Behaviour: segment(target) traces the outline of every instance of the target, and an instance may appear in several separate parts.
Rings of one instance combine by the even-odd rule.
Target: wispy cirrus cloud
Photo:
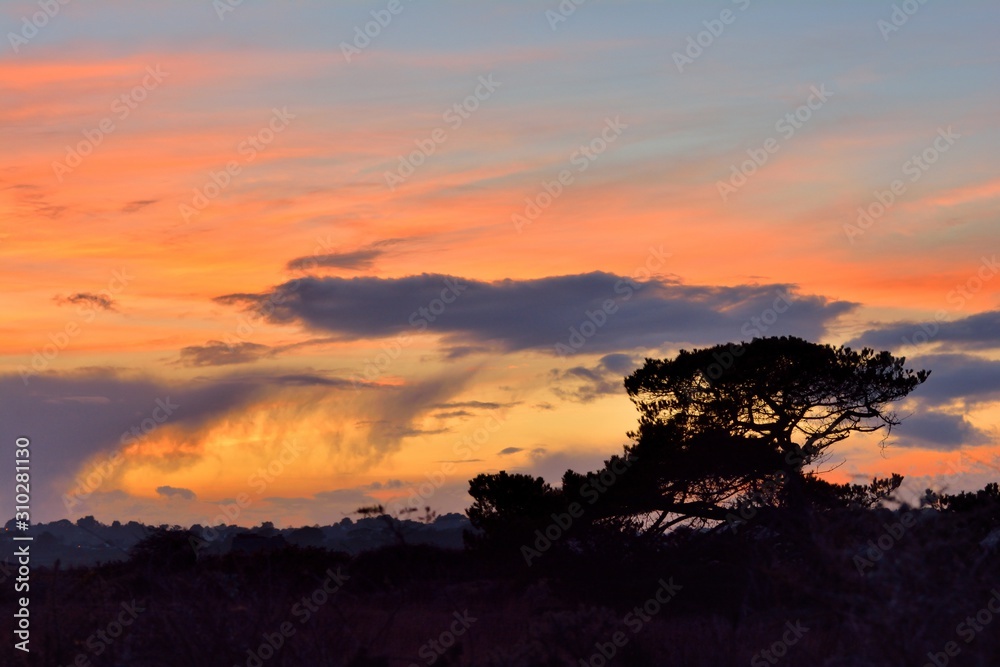
[[[167,498],[179,498],[183,500],[196,500],[196,494],[189,489],[178,487],[174,487],[167,485],[156,487],[156,493]]]
[[[248,363],[267,357],[272,351],[269,346],[245,341],[231,344],[216,340],[212,340],[203,345],[183,347],[180,351],[180,362],[185,365],[194,366],[217,366]]]
[[[114,300],[109,296],[85,292],[79,292],[66,297],[58,296],[54,297],[54,301],[61,305],[65,305],[69,304],[76,305],[86,303],[106,311],[115,310]]]
[[[156,203],[159,201],[154,199],[152,200],[137,200],[131,201],[122,207],[121,212],[126,213],[134,213],[146,207]]]
[[[357,271],[369,270],[373,267],[376,259],[386,254],[388,247],[400,243],[403,239],[388,239],[376,242],[355,250],[342,252],[329,253],[320,255],[299,257],[288,262],[287,266],[288,270],[309,270],[317,268],[336,268]]]
[[[942,451],[951,451],[967,446],[976,446],[988,444],[992,439],[989,433],[973,425],[965,415],[944,412],[925,408],[905,418],[902,424],[894,429],[894,443],[904,447],[917,447]]]

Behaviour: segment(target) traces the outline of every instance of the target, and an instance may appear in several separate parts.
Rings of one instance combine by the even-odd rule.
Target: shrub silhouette
[[[194,566],[197,560],[197,551],[192,547],[199,539],[191,530],[173,530],[165,528],[158,528],[133,546],[130,552],[131,559],[138,564],[146,566],[154,570],[175,571],[188,569]]]
[[[505,549],[518,547],[530,539],[534,531],[549,521],[552,513],[560,511],[564,505],[562,493],[552,487],[541,478],[523,474],[508,474],[505,470],[495,474],[481,474],[471,480],[469,493],[475,501],[466,513],[475,531],[466,533],[466,544],[475,548]]]

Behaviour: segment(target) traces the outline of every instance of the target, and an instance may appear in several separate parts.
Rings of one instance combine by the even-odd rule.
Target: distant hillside
[[[461,549],[463,531],[470,528],[469,520],[462,514],[452,513],[439,516],[431,523],[375,517],[352,521],[349,517],[333,525],[278,529],[269,522],[252,528],[224,524],[212,527],[192,526],[191,531],[202,538],[199,550],[207,554],[224,554],[235,548],[244,552],[287,545],[319,547],[354,554],[400,543],[428,545],[449,549]],[[32,525],[29,534],[34,536],[32,559],[35,566],[52,566],[57,559],[65,566],[85,566],[125,560],[134,545],[157,530],[168,529],[182,530],[181,526],[147,525],[133,521],[123,524],[117,521],[108,526],[88,516],[73,522],[65,520]],[[14,520],[7,522],[0,536],[0,558],[9,562],[14,550]]]

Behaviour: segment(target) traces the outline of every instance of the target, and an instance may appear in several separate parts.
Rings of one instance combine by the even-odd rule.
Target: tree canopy
[[[672,359],[646,359],[643,366],[624,379],[625,390],[639,411],[639,423],[622,455],[611,457],[600,471],[584,475],[567,470],[560,491],[526,475],[480,475],[470,485],[476,503],[468,513],[474,524],[483,529],[528,522],[530,517],[542,517],[554,507],[580,500],[596,481],[614,471],[623,481],[605,486],[587,519],[655,534],[682,520],[725,521],[734,507],[749,500],[759,505],[788,506],[810,502],[868,507],[898,488],[902,478],[876,479],[869,485],[835,485],[820,480],[808,468],[822,461],[828,448],[855,433],[884,432],[881,444],[901,419],[890,407],[926,380],[930,372],[906,369],[904,358],[866,348],[860,350],[814,343],[796,337],[768,337],[741,344],[724,344],[692,351],[682,350]],[[627,462],[628,472],[621,477],[622,463]]]
[[[625,379],[625,388],[640,412],[639,439],[643,439],[645,427],[666,424],[675,425],[687,436],[723,431],[732,435],[757,439],[782,453],[800,468],[812,462],[828,447],[856,432],[888,431],[900,422],[896,414],[888,409],[889,404],[906,396],[929,376],[929,372],[904,369],[905,359],[867,348],[861,350],[817,344],[795,337],[757,338],[745,345],[722,345],[690,352],[682,349],[675,359],[662,360],[646,359],[645,364]]]
[[[636,442],[625,451],[643,461],[650,474],[648,495],[657,501],[636,510],[660,512],[660,521],[668,514],[718,520],[734,502],[751,494],[765,504],[802,503],[810,490],[816,495],[864,496],[864,487],[825,485],[804,472],[807,467],[822,460],[828,447],[854,434],[884,431],[883,444],[891,429],[902,421],[890,406],[926,380],[930,372],[906,369],[905,358],[867,348],[861,350],[820,344],[793,337],[769,337],[738,345],[727,344],[691,351],[682,350],[671,360],[646,359],[644,365],[625,379],[625,388],[640,413],[638,429],[629,434]],[[871,494],[887,493],[892,482],[873,480]]]

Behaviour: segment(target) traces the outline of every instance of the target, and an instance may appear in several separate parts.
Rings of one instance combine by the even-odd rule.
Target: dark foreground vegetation
[[[1000,586],[997,520],[1000,500],[994,487],[986,500],[962,511],[841,509],[795,516],[761,513],[734,531],[682,532],[656,545],[618,541],[588,551],[571,538],[548,549],[528,567],[520,556],[413,546],[394,546],[353,556],[314,548],[288,547],[268,553],[237,553],[196,559],[186,531],[163,532],[142,543],[129,561],[87,568],[41,570],[32,573],[33,654],[13,657],[16,665],[228,666],[233,665],[415,665],[567,666],[612,664],[636,666],[821,665],[931,665],[928,652],[962,665],[995,665],[1000,652]],[[5,636],[12,636],[13,592],[5,585],[0,599]]]
[[[558,487],[524,474],[483,474],[470,481],[469,529],[463,550],[408,543],[395,518],[374,516],[397,538],[395,545],[354,554],[317,547],[249,542],[257,547],[216,553],[201,532],[164,528],[133,546],[129,560],[91,567],[41,569],[32,573],[32,656],[14,655],[15,665],[268,666],[460,665],[546,667],[592,665],[722,667],[741,665],[897,666],[1000,665],[1000,490],[995,483],[976,493],[902,498],[899,475],[865,484],[830,484],[814,474],[829,447],[855,433],[887,431],[900,422],[887,406],[917,388],[930,374],[903,369],[903,360],[869,350],[855,352],[783,337],[681,353],[674,360],[650,360],[624,382],[641,415],[632,443],[593,473],[566,472]],[[12,637],[15,596],[8,585],[0,595],[4,632]]]

